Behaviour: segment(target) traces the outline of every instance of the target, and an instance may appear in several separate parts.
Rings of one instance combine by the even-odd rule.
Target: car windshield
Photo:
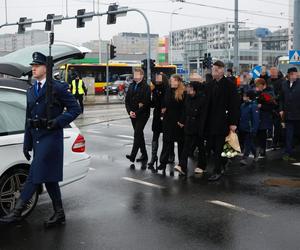
[[[26,103],[26,97],[25,93],[21,91],[17,91],[3,88],[0,88],[0,136],[8,135],[12,134],[23,133],[24,131],[25,125]]]
[[[17,63],[23,66],[28,67],[29,67],[29,65],[32,61],[32,54],[37,51],[47,55],[49,54],[49,49],[47,44],[40,44],[42,45],[37,45],[18,50],[2,57],[0,57],[0,63]],[[72,47],[65,44],[54,44],[52,48],[52,55],[54,58],[58,56],[62,56],[67,54],[71,54],[78,53],[79,51],[76,47]]]

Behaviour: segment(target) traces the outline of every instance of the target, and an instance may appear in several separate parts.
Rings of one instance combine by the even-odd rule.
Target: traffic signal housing
[[[107,23],[108,25],[112,24],[116,24],[117,16],[117,14],[109,14],[110,11],[117,11],[118,9],[118,5],[114,3],[114,4],[109,5],[108,10]]]
[[[116,56],[116,46],[115,46],[111,44],[110,44],[109,48],[110,60],[114,59]]]
[[[28,22],[32,21],[32,19],[27,19],[27,17],[20,17],[18,24],[18,34],[21,34],[25,33],[25,28],[27,27],[31,27],[31,24],[26,23],[28,24],[25,23]]]
[[[85,13],[85,9],[81,9],[77,10],[77,17],[76,15],[77,21],[77,28],[81,28],[85,27],[85,22],[83,17],[80,16],[83,16]]]

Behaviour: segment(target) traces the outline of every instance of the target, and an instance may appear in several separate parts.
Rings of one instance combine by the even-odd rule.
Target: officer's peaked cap
[[[46,56],[43,54],[39,52],[34,52],[32,55],[33,61],[29,64],[32,65],[46,65]]]

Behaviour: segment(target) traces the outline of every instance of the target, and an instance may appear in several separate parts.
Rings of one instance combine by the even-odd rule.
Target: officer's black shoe
[[[216,173],[214,174],[208,178],[208,181],[218,181],[222,176],[222,174],[220,173]]]
[[[9,224],[18,222],[22,220],[22,213],[26,206],[26,202],[25,204],[21,199],[18,199],[16,203],[16,205],[14,209],[7,215],[0,218],[0,223],[3,224]]]
[[[130,160],[131,162],[135,162],[135,161],[134,157],[130,155],[126,155],[126,158]]]
[[[142,155],[140,158],[136,159],[136,162],[144,162],[148,161],[148,156],[146,155]]]
[[[64,210],[62,205],[62,201],[61,200],[59,201],[53,202],[54,213],[50,218],[50,219],[44,222],[44,226],[47,228],[53,227],[58,225],[62,225],[66,222]]]

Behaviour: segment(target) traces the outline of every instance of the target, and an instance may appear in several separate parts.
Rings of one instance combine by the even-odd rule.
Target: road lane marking
[[[296,162],[298,163],[291,163],[296,166],[300,166],[300,162]]]
[[[127,177],[122,177],[121,179],[132,182],[139,184],[145,185],[146,186],[153,187],[161,189],[165,189],[166,187],[159,185],[148,182],[143,181],[138,179]]]
[[[251,210],[248,210],[242,207],[239,207],[232,204],[217,200],[207,200],[206,202],[216,205],[225,207],[239,212],[242,212],[262,218],[267,218],[271,216],[267,214],[265,214]]]
[[[133,136],[123,135],[116,135],[116,137],[119,137],[129,139],[134,139],[134,137]]]
[[[97,169],[90,167],[89,170],[91,171],[95,171]]]

